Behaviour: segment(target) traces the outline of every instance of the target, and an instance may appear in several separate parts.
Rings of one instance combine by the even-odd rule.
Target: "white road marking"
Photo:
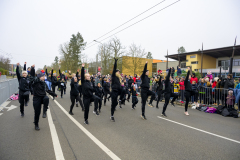
[[[11,107],[4,107],[9,110],[6,111],[9,111],[17,108],[17,106],[13,105],[9,106]]]
[[[60,143],[57,133],[55,126],[52,119],[50,108],[49,108],[47,112],[47,115],[50,129],[52,140],[55,154],[56,160],[65,160],[64,156],[63,155],[62,149]]]
[[[240,141],[239,141],[232,139],[219,135],[206,131],[200,129],[190,126],[184,124],[171,120],[158,116],[157,117],[159,118],[173,123],[178,124],[185,127],[193,129],[198,131],[212,135],[223,139],[228,140],[233,142],[238,143],[240,144]]]
[[[0,105],[0,111],[1,111],[12,101],[6,101]]]
[[[69,114],[55,99],[54,101],[65,114],[80,128],[89,138],[93,140],[93,142],[97,144],[102,150],[114,160],[122,160],[116,155],[102,143],[94,136],[86,129],[76,120],[70,115]]]
[[[0,117],[2,114],[4,113],[0,113]]]

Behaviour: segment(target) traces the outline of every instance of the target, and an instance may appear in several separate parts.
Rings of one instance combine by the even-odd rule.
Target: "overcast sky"
[[[85,41],[89,43],[123,23],[158,3],[162,1],[158,0],[78,0],[0,0],[0,54],[6,52],[12,54],[12,63],[20,62],[22,65],[25,61],[29,64],[35,64],[37,68],[42,68],[45,64],[50,65],[53,61],[55,56],[60,56],[59,51],[59,45],[69,41],[72,34],[81,33]],[[228,46],[232,46],[234,42],[234,38],[238,35],[237,44],[240,44],[240,0],[182,0],[177,3],[116,35],[121,41],[123,45],[127,47],[133,43],[140,45],[148,52],[152,52],[154,59],[164,59],[167,51],[171,54],[176,54],[178,47],[183,46],[188,52],[199,50],[203,41],[204,49],[208,49]],[[167,6],[176,1],[172,0],[166,0],[161,4],[142,15],[141,16],[106,36],[106,37],[159,10]],[[83,52],[88,55],[88,59],[95,58],[97,53],[98,45],[96,45],[87,49]],[[108,39],[101,42],[106,42],[110,39]]]

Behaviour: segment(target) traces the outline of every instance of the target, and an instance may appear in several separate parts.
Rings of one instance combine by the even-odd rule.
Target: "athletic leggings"
[[[117,97],[118,99],[119,92],[118,91],[114,91],[114,89],[111,93],[111,116],[114,116],[114,112],[116,107],[118,104]]]
[[[162,97],[162,90],[158,90],[157,93],[158,94],[157,105],[156,105],[158,108],[158,104]]]
[[[79,96],[80,95],[70,95],[71,103],[72,103],[70,107],[70,111],[71,113],[75,104],[75,100],[77,99],[80,103],[80,104],[83,109],[83,106],[81,102],[81,100]]]
[[[101,98],[97,99],[97,97],[94,101],[95,108],[96,110],[94,111],[97,111],[98,108],[100,112],[102,104],[102,99]]]
[[[165,103],[163,109],[162,114],[164,114],[166,110],[169,103],[170,98],[173,97],[172,101],[170,102],[173,103],[178,96],[178,94],[174,93],[165,93]]]
[[[132,96],[132,108],[134,108],[138,102],[138,100],[137,96]]]
[[[19,94],[19,98],[20,108],[20,112],[23,113],[24,113],[24,104],[28,102],[29,100],[29,95],[23,95],[23,93],[21,94]]]
[[[36,96],[34,96],[33,99],[33,105],[35,113],[34,117],[34,121],[35,125],[38,125],[39,119],[39,117],[41,113],[41,106],[42,104],[44,105],[43,110],[43,112],[46,112],[48,108],[49,101],[49,97],[47,96],[40,97]]]
[[[93,96],[89,98],[88,96],[87,98],[83,96],[83,102],[85,110],[84,111],[84,119],[85,121],[88,120],[89,111],[90,105],[90,103],[94,101],[94,97]]]
[[[152,104],[152,100],[153,101],[155,97],[155,93],[152,91],[144,89],[141,89],[141,93],[142,103],[142,114],[144,117],[145,113],[145,107],[148,96],[152,95],[151,96],[151,99],[149,104]]]
[[[55,90],[56,86],[54,85],[52,85],[52,90],[55,94]]]
[[[194,102],[197,102],[198,96],[196,92],[194,91],[185,91],[185,95],[184,93],[186,99],[185,108],[185,112],[187,112],[188,108],[189,101],[192,95],[193,97],[194,95]]]
[[[104,104],[106,104],[106,99],[111,97],[110,91],[108,92],[104,92]],[[109,94],[109,97],[106,96]]]

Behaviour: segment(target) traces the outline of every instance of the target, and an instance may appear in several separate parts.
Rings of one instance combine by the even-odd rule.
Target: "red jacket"
[[[184,81],[180,81],[182,82],[179,82],[180,88],[180,90],[185,90]]]
[[[212,88],[215,88],[217,84],[217,82],[215,80],[212,85]]]
[[[192,84],[192,81],[196,81],[197,84],[198,82],[198,78],[196,77],[191,77],[190,83]]]
[[[136,82],[136,77],[133,77],[134,83]]]

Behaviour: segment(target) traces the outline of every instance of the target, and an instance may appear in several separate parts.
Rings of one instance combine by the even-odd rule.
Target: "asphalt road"
[[[69,111],[70,103],[69,86],[66,93],[63,98],[56,98],[57,103],[50,98],[49,106],[54,126],[55,126],[62,153],[66,160],[78,159],[85,160],[105,160],[112,159],[110,155],[114,155],[123,160],[147,160],[174,159],[212,159],[221,160],[219,159],[235,160],[240,159],[240,119],[236,119],[229,117],[223,117],[219,115],[206,113],[195,110],[189,109],[190,116],[185,116],[183,107],[178,106],[174,107],[169,105],[166,113],[168,116],[166,119],[157,117],[161,114],[163,103],[160,103],[160,109],[152,108],[146,106],[146,114],[147,120],[140,119],[141,111],[141,103],[138,104],[136,110],[131,110],[131,104],[127,102],[123,109],[116,108],[115,117],[116,122],[110,122],[110,101],[106,106],[102,106],[102,111],[99,116],[95,116],[92,112],[93,106],[90,107],[89,120],[90,125],[84,125],[83,113],[80,107],[74,107],[73,111],[74,115],[70,117],[65,113]],[[49,160],[56,159],[53,140],[51,134],[48,120],[49,114],[47,119],[40,118],[40,131],[35,131],[33,122],[34,116],[32,97],[28,107],[25,107],[25,118],[20,118],[19,105],[18,101],[12,101],[6,107],[13,105],[18,107],[7,112],[7,108],[0,112],[0,160],[21,160],[32,159],[36,160],[40,159]],[[107,147],[108,151],[103,148]]]

